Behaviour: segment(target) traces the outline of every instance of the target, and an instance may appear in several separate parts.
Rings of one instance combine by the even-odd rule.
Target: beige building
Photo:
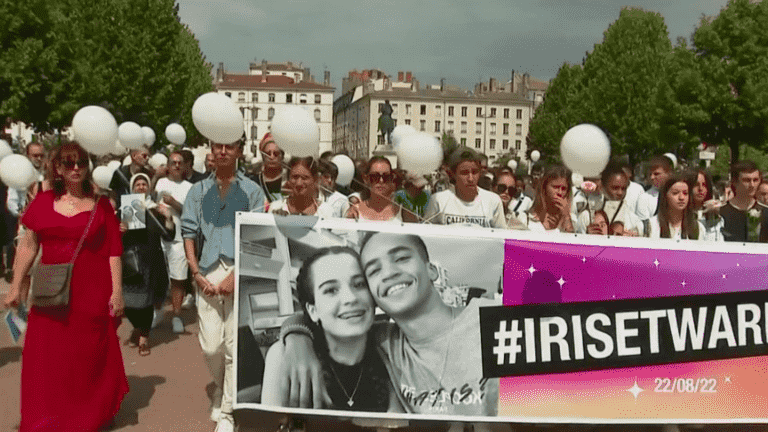
[[[325,71],[323,84],[315,82],[308,69],[292,63],[269,63],[265,61],[258,65],[251,63],[248,74],[240,74],[225,72],[223,63],[219,63],[214,83],[218,92],[231,97],[243,114],[244,129],[247,143],[245,150],[247,158],[258,155],[258,143],[268,131],[273,117],[277,108],[286,104],[299,105],[313,115],[320,129],[320,140],[318,154],[331,149],[332,139],[332,125],[334,88],[330,86],[330,72]]]
[[[385,100],[389,100],[394,112],[392,116],[397,125],[410,125],[416,129],[440,138],[444,132],[451,133],[461,145],[467,146],[487,155],[490,164],[507,152],[521,157],[525,155],[529,121],[532,115],[533,102],[518,93],[502,92],[474,94],[445,84],[420,87],[418,80],[400,71],[397,82],[382,74],[369,74],[370,78],[359,85],[349,86],[350,90],[334,102],[333,151],[338,152],[344,150],[351,156],[368,158],[374,154],[391,152],[391,147],[384,145],[383,138],[378,130],[378,119]]]

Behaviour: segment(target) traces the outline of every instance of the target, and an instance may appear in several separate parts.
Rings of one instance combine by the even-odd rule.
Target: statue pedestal
[[[397,161],[398,159],[395,151],[393,145],[389,144],[378,144],[374,149],[371,156],[382,156],[387,158],[390,162],[393,168],[397,168]]]

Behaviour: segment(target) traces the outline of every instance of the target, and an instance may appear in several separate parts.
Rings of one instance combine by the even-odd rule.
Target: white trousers
[[[196,306],[198,314],[199,331],[198,335],[200,344],[216,387],[213,397],[213,409],[220,408],[223,416],[232,416],[234,388],[233,361],[234,340],[236,332],[234,317],[233,294],[225,296],[218,295],[214,296],[205,295],[198,286]],[[218,266],[204,276],[214,286],[220,283],[235,268],[220,261]]]

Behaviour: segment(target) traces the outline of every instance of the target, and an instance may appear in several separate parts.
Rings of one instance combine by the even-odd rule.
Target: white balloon
[[[165,130],[165,135],[169,142],[175,144],[180,145],[184,143],[186,139],[186,133],[183,127],[177,123],[172,123],[167,126]]]
[[[105,189],[109,189],[109,185],[112,179],[114,172],[115,171],[108,166],[97,166],[93,171],[92,176],[94,181],[100,188]]]
[[[297,106],[290,106],[279,107],[273,118],[270,129],[276,144],[284,151],[290,153],[294,156],[304,157],[309,156],[317,156],[319,151],[319,127],[312,114]]]
[[[530,160],[533,162],[537,162],[540,158],[540,152],[537,150],[533,150],[530,155]]]
[[[420,175],[425,175],[434,172],[439,168],[443,158],[443,151],[441,145],[435,137],[425,133],[418,132],[414,134],[409,134],[403,137],[396,149],[397,154],[400,167],[410,172]]]
[[[507,164],[507,167],[514,171],[517,168],[518,164],[516,160],[514,159],[510,159]]]
[[[117,155],[123,155],[127,153],[128,149],[123,146],[118,139],[118,141],[116,141],[114,151],[113,149],[112,154]]]
[[[14,153],[8,142],[4,140],[0,140],[0,160]]]
[[[156,153],[151,157],[150,158],[148,162],[149,164],[152,168],[157,169],[161,166],[163,165],[167,165],[168,160],[166,156],[160,153]]]
[[[349,186],[354,176],[355,170],[354,162],[346,155],[336,155],[330,160],[335,164],[338,169],[338,175],[336,181],[337,184],[344,186]]]
[[[678,163],[677,158],[674,154],[670,153],[666,153],[663,155],[667,157],[672,161],[673,167],[673,169],[676,169]]]
[[[156,136],[154,130],[149,127],[145,126],[141,128],[143,137],[143,144],[149,146],[150,146],[155,142]]]
[[[118,127],[115,119],[110,112],[100,106],[87,106],[80,109],[75,115],[72,122],[72,130],[76,141],[87,151],[93,154],[100,155],[104,155],[108,154],[114,150],[115,141],[118,139]]]
[[[219,93],[211,92],[200,96],[193,105],[192,110],[193,123],[201,134],[215,143],[228,144],[234,143],[241,138],[244,132],[243,123],[243,115],[234,103],[231,98]]]
[[[113,171],[121,167],[121,162],[119,161],[114,160],[109,162],[108,161],[107,167],[108,167]]]
[[[23,155],[15,154],[11,154],[0,160],[0,177],[5,184],[10,188],[21,190],[25,190],[37,180],[37,172],[29,159]]]
[[[608,163],[610,156],[610,143],[608,138],[600,128],[591,124],[580,124],[569,129],[564,135],[561,141],[560,149],[563,162],[571,171],[581,174],[584,177],[598,177]]]
[[[132,159],[130,155],[128,155],[123,159],[122,164],[124,166],[128,166],[132,163]]]
[[[120,143],[127,149],[140,149],[144,144],[144,137],[141,126],[136,123],[128,121],[120,124],[118,131],[119,139]]]
[[[408,135],[417,133],[416,129],[409,125],[397,125],[393,130],[390,138],[393,146],[397,146],[405,135]]]

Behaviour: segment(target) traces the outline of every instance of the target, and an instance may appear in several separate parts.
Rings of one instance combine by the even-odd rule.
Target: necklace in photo
[[[347,392],[343,384],[339,378],[331,361],[329,365],[334,376],[334,377],[342,390],[344,394],[347,399],[347,403],[350,408],[355,404],[353,399],[358,389],[361,379],[363,371],[363,367],[360,363],[360,370],[357,382],[351,394],[351,395]]]

